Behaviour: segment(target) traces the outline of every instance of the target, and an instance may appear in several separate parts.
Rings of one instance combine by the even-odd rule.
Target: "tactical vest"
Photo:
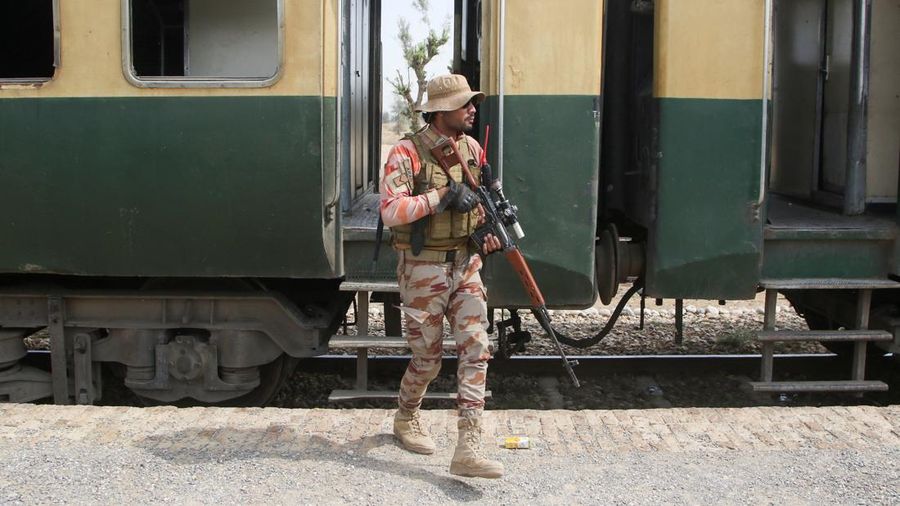
[[[467,214],[448,209],[443,212],[421,218],[428,221],[424,231],[424,249],[446,251],[461,248],[466,245],[478,222],[478,214],[474,209]],[[414,142],[420,161],[420,171],[414,176],[413,195],[420,195],[432,189],[439,189],[448,185],[446,174],[431,154],[431,150],[440,138],[439,134],[427,126],[417,132],[403,137]],[[469,138],[464,136],[458,143],[458,150],[476,181],[480,179],[480,168],[469,144]],[[412,223],[391,227],[393,246],[398,249],[409,249],[413,227]],[[461,165],[457,164],[450,168],[450,173],[455,181],[465,185]]]

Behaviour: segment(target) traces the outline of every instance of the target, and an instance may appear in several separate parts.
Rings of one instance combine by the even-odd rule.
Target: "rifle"
[[[517,208],[508,201],[503,193],[500,181],[493,179],[490,167],[484,160],[490,130],[488,126],[485,137],[486,141],[481,160],[481,182],[476,181],[463,160],[453,139],[443,136],[430,151],[448,178],[453,179],[449,168],[460,164],[465,181],[478,197],[484,223],[475,232],[472,238],[482,251],[485,235],[492,234],[499,239],[505,257],[519,277],[531,303],[531,312],[552,341],[563,362],[563,366],[576,387],[580,387],[580,383],[572,368],[578,362],[567,358],[553,329],[543,296],[522,253],[506,228],[511,227],[517,239],[523,238],[524,234],[517,218]]]

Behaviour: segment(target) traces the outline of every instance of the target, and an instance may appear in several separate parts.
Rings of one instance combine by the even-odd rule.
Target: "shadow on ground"
[[[352,466],[389,475],[415,480],[435,487],[444,493],[448,499],[461,502],[479,501],[484,497],[481,490],[461,480],[435,473],[419,467],[394,460],[388,460],[368,455],[373,449],[390,445],[397,446],[391,434],[378,434],[359,438],[339,444],[317,435],[309,436],[283,424],[274,424],[265,429],[203,428],[191,428],[167,434],[151,436],[137,442],[136,446],[175,465],[194,465],[208,463],[219,463],[235,460],[280,459],[294,461],[321,462],[332,462],[341,466]],[[391,478],[386,476],[385,481],[389,482]]]

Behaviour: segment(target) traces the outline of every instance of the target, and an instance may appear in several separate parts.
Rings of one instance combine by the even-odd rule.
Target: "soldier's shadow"
[[[370,456],[369,451],[384,446],[397,446],[392,435],[383,433],[359,438],[339,444],[318,435],[303,434],[288,426],[278,425],[267,429],[203,428],[198,427],[149,437],[137,441],[136,446],[176,465],[194,465],[212,462],[272,458],[297,461],[312,461],[331,462],[341,466],[359,468],[421,481],[437,487],[450,499],[463,502],[482,500],[483,494],[481,490],[461,480],[432,472],[424,468],[395,460]]]

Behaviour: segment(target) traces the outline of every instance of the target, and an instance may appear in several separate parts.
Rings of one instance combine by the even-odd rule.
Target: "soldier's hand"
[[[450,189],[449,193],[450,201],[450,207],[459,212],[464,213],[471,211],[478,203],[478,197],[468,186],[451,180],[449,185]]]
[[[483,247],[483,253],[485,256],[491,254],[492,252],[499,251],[502,247],[500,241],[497,237],[492,234],[487,234],[485,237]]]

